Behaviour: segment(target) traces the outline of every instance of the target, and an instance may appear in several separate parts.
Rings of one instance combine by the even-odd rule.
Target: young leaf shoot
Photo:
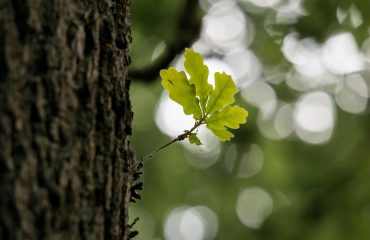
[[[140,160],[141,163],[150,158],[159,151],[177,141],[181,141],[187,138],[191,144],[201,145],[202,144],[197,135],[197,130],[200,126],[205,124],[210,131],[222,141],[229,141],[234,135],[226,128],[239,129],[240,125],[246,123],[248,115],[247,110],[237,105],[231,105],[235,102],[234,95],[239,91],[231,76],[223,72],[222,73],[216,72],[214,76],[215,80],[215,84],[214,88],[208,82],[209,68],[204,64],[202,55],[186,47],[184,56],[185,58],[184,67],[190,78],[188,79],[184,71],[178,71],[172,67],[160,71],[160,75],[162,79],[161,85],[168,91],[170,99],[171,99],[183,107],[183,110],[186,115],[192,115],[194,119],[194,125],[190,130],[186,130],[176,138],[170,142],[162,146]]]

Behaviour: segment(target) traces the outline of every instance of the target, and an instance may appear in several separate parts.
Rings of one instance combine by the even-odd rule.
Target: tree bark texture
[[[127,76],[127,68],[130,62],[128,46],[131,40],[129,20],[130,0],[0,0],[0,239],[127,239],[130,234],[128,224],[128,206],[132,182],[133,154],[130,148],[129,137],[131,133],[132,114],[129,98],[129,82]]]

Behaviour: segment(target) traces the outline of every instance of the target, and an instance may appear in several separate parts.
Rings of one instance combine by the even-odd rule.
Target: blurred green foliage
[[[146,163],[143,178],[144,183],[143,200],[131,205],[131,220],[137,216],[141,218],[135,227],[140,233],[137,239],[165,239],[164,231],[166,219],[171,210],[180,206],[206,206],[217,215],[219,224],[216,237],[211,239],[238,239],[258,240],[262,239],[289,240],[301,239],[314,240],[329,240],[368,239],[370,235],[370,192],[368,184],[370,180],[370,115],[368,106],[362,113],[356,114],[349,113],[336,106],[336,122],[329,142],[321,144],[308,144],[294,136],[278,140],[272,140],[261,133],[257,125],[259,110],[239,97],[238,103],[249,109],[248,123],[235,132],[236,138],[230,142],[221,144],[221,151],[216,163],[207,168],[198,168],[191,165],[188,161],[202,161],[201,157],[179,144],[173,145]],[[265,21],[277,12],[271,8],[258,8],[249,12],[249,5],[241,4],[245,13],[255,25],[256,33],[255,39],[249,47],[260,60],[264,68],[276,67],[284,80],[291,66],[281,51],[282,37],[294,31],[302,38],[310,37],[321,43],[337,32],[352,32],[359,47],[369,38],[370,20],[370,0],[338,1],[306,0],[303,6],[306,14],[299,17],[296,22],[284,24],[273,23],[272,28],[279,34],[271,35],[265,28]],[[169,40],[176,24],[177,17],[185,1],[162,0],[158,1],[142,0],[132,2],[132,19],[133,41],[131,52],[134,67],[140,67],[150,64],[153,51],[160,42]],[[134,115],[133,145],[138,159],[171,139],[159,130],[154,119],[156,108],[161,98],[163,90],[159,78],[149,83],[133,80],[131,88],[131,97]],[[242,223],[235,211],[240,191],[251,187],[257,187],[264,190],[273,199],[273,208],[260,227],[252,228]],[[254,144],[258,145],[263,154],[263,165],[260,171],[251,177],[245,178],[238,176],[238,168],[246,152],[250,151]],[[290,88],[283,80],[276,84],[271,84],[280,100],[294,103],[302,93]],[[338,9],[349,9],[353,5],[362,15],[363,20],[360,26],[354,27],[347,18],[340,23],[337,16]],[[369,67],[362,74],[369,88]],[[236,160],[227,168],[229,158]],[[203,5],[209,5],[209,1],[203,0]]]

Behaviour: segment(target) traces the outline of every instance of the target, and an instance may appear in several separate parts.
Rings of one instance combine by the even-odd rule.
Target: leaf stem
[[[140,159],[136,165],[137,166],[141,165],[147,160],[151,158],[160,151],[165,148],[178,141],[181,141],[189,137],[190,134],[200,126],[205,123],[205,121],[206,117],[203,117],[202,119],[195,123],[193,127],[189,130],[185,130],[183,134],[178,135],[178,137],[163,145],[159,147],[147,155]]]
[[[151,158],[157,153],[163,149],[174,143],[178,141],[181,141],[179,137],[183,135],[179,135],[178,137],[167,143],[161,146],[150,153],[144,157],[139,161],[139,164],[142,163]]]

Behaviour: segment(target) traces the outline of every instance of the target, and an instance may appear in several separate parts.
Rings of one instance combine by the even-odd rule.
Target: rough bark
[[[127,70],[130,60],[128,53],[128,45],[131,40],[129,21],[130,0],[0,0],[0,217],[0,239],[127,239],[129,234],[127,212],[132,181],[133,155],[130,149],[129,138],[131,131],[132,115],[128,92],[129,88]]]

